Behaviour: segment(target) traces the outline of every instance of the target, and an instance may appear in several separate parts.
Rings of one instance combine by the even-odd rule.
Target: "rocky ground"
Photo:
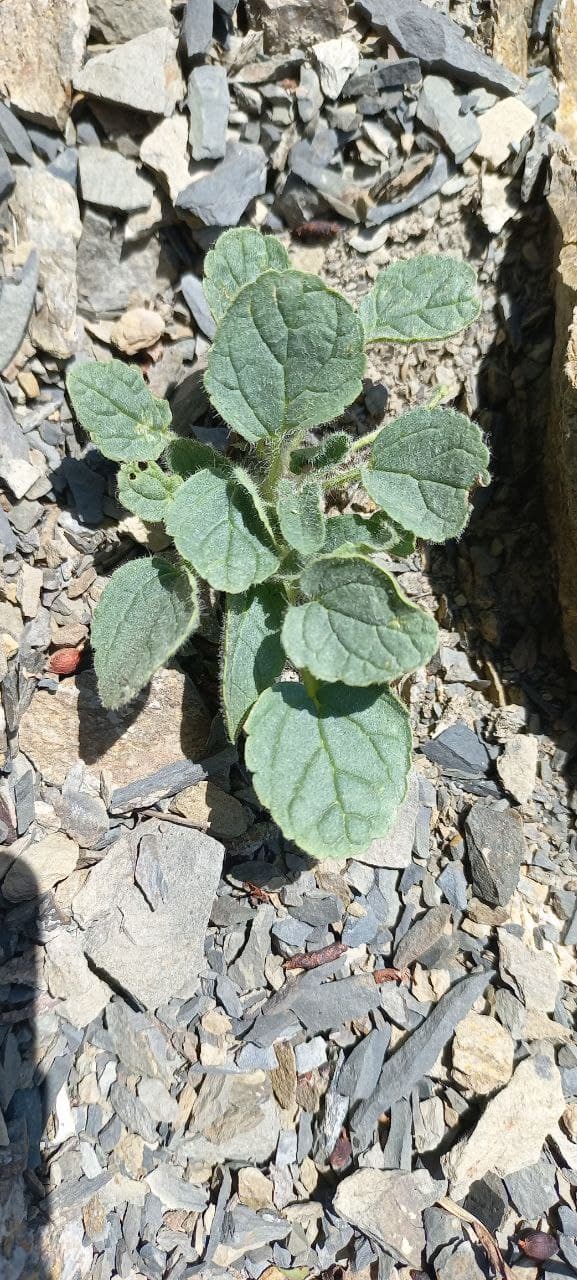
[[[0,883],[0,1224],[3,1280],[217,1280],[221,1278],[398,1280],[569,1279],[577,1269],[577,1050],[575,1039],[577,904],[574,763],[577,741],[576,680],[564,658],[542,491],[553,330],[548,164],[563,142],[555,131],[558,19],[549,0],[527,6],[385,0],[188,0],[53,0],[5,0],[0,7],[0,244],[4,271],[0,295]],[[161,535],[119,507],[113,468],[81,436],[66,402],[63,377],[70,361],[118,355],[139,362],[156,394],[170,396],[177,430],[222,443],[223,433],[203,398],[201,372],[213,329],[200,284],[203,255],[222,227],[243,221],[282,237],[300,265],[358,297],[387,261],[423,250],[462,254],[478,268],[484,310],[470,331],[435,347],[375,348],[363,400],[349,412],[347,426],[358,430],[434,395],[476,416],[491,443],[493,484],[476,495],[473,519],[461,542],[419,553],[394,567],[406,592],[434,610],[443,631],[439,656],[399,690],[411,710],[417,750],[409,797],[395,830],[355,861],[317,864],[286,845],[258,805],[241,760],[226,742],[217,712],[217,616],[215,603],[183,657],[124,712],[105,713],[96,699],[89,648],[90,614],[114,565],[161,545]],[[532,1227],[553,1233],[555,1253],[542,1264],[525,1256],[518,1243]],[[333,224],[326,238],[302,227],[317,219]]]

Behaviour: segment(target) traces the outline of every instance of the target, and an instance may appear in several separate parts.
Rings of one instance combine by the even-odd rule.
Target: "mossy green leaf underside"
[[[205,468],[191,476],[180,486],[170,507],[166,522],[167,531],[173,538],[178,551],[213,588],[233,593],[242,592],[254,583],[263,581],[274,573],[280,560],[273,546],[268,532],[261,520],[248,489],[234,477]]]
[[[100,696],[105,706],[114,709],[127,703],[144,687],[155,672],[172,657],[197,626],[199,616],[196,583],[193,575],[182,566],[174,566],[160,556],[128,562],[116,570],[109,581],[95,610],[92,627],[95,669]]]
[[[360,686],[390,682],[417,668],[430,659],[438,646],[437,624],[429,613],[409,602],[400,591],[391,575],[366,557],[345,554],[344,556],[322,557],[304,570],[300,580],[301,592],[308,598],[305,604],[289,605],[282,629],[282,642],[288,657],[298,669],[308,669],[314,676],[326,681],[341,681],[349,685]]]
[[[405,794],[411,754],[411,735],[407,712],[387,688],[354,689],[341,684],[319,684],[313,700],[300,683],[283,681],[262,693],[247,719],[246,764],[252,772],[255,791],[287,838],[316,858],[346,858],[365,850],[374,839],[387,833]]]
[[[394,520],[420,537],[439,542],[459,534],[467,522],[469,513],[468,490],[477,481],[487,482],[489,454],[478,426],[462,414],[451,410],[415,409],[383,428],[374,442],[369,462],[362,472],[362,481],[369,494]]]
[[[296,271],[268,271],[241,290],[221,320],[208,359],[205,386],[212,404],[231,427],[251,443],[295,429],[304,430],[335,419],[360,394],[365,364],[363,325],[349,303],[315,277]]]
[[[80,423],[103,454],[114,461],[131,462],[153,460],[159,457],[166,446],[171,417],[168,403],[153,396],[146,384],[139,369],[116,360],[104,363],[90,362],[74,365],[67,377],[67,387],[74,411]]]
[[[290,260],[284,245],[273,236],[264,236],[254,228],[231,228],[220,236],[212,250],[207,253],[204,265],[204,290],[206,299],[215,320],[219,322],[242,288],[267,270],[274,269],[282,271],[290,268]]]
[[[285,658],[280,639],[280,632],[286,600],[280,586],[273,583],[265,583],[250,588],[246,593],[228,597],[223,635],[222,676],[222,695],[225,723],[231,740],[235,740],[250,709],[261,692],[269,686],[281,673],[285,662]]]
[[[406,342],[437,341],[458,332],[475,320],[481,309],[476,287],[476,273],[470,265],[452,257],[432,255],[422,255],[406,261],[395,261],[379,274],[372,289],[361,302],[359,313],[363,323],[367,342],[383,340]]]

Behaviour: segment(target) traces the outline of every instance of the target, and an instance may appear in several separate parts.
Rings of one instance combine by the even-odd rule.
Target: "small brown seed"
[[[72,647],[63,647],[51,655],[48,664],[51,672],[61,675],[69,675],[76,671],[80,663],[82,655],[82,650]]]
[[[556,1237],[543,1231],[533,1229],[529,1229],[524,1232],[522,1237],[518,1241],[518,1245],[528,1258],[538,1261],[544,1261],[550,1258],[557,1252],[558,1244]]]

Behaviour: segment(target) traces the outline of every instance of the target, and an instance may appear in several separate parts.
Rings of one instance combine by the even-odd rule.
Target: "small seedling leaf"
[[[290,260],[284,245],[273,236],[264,236],[254,228],[232,228],[223,233],[217,241],[215,246],[206,256],[204,266],[204,290],[206,299],[215,320],[219,322],[242,288],[266,271],[272,269],[283,271],[290,268]]]
[[[346,299],[326,287],[318,278],[296,271],[268,271],[241,290],[220,323],[208,358],[205,385],[212,404],[229,425],[251,443],[297,428],[301,430],[335,419],[360,393],[365,366],[364,337],[361,322]]]
[[[305,482],[298,488],[288,480],[281,480],[277,494],[277,512],[280,529],[287,543],[304,557],[319,552],[324,543],[326,523],[323,508],[323,495],[320,486],[312,481]]]
[[[166,447],[171,417],[169,403],[153,396],[146,384],[140,370],[116,359],[105,363],[89,362],[75,365],[67,376],[67,388],[74,411],[79,421],[100,451],[113,461],[128,462],[156,460]]]
[[[295,449],[291,454],[290,463],[290,469],[295,474],[299,474],[309,469],[316,471],[325,471],[339,464],[346,458],[353,440],[346,432],[335,432],[328,435],[318,446],[306,446]]]
[[[411,735],[408,714],[400,703],[386,688],[354,689],[341,684],[320,684],[312,697],[301,684],[284,681],[262,693],[247,719],[246,763],[252,772],[255,791],[287,838],[314,857],[350,858],[365,850],[372,840],[387,833],[404,798],[411,754]]]
[[[285,660],[280,638],[280,632],[286,601],[281,588],[273,583],[266,583],[251,588],[241,595],[230,596],[227,603],[223,637],[222,694],[225,723],[231,740],[235,740],[250,709],[261,692],[269,686],[281,674]]]
[[[92,628],[95,669],[100,696],[105,706],[114,709],[130,701],[148,682],[157,669],[171,658],[197,626],[199,615],[196,582],[193,575],[182,565],[174,566],[160,556],[128,562],[116,570],[109,581],[95,610]]]
[[[439,644],[436,622],[429,613],[409,602],[400,591],[391,575],[367,558],[347,553],[331,557],[323,557],[306,567],[299,584],[307,603],[288,607],[282,631],[282,643],[291,662],[299,669],[308,669],[314,676],[326,681],[341,681],[348,685],[361,686],[390,682],[416,669],[431,658]]]
[[[369,463],[362,473],[363,483],[371,497],[395,520],[419,536],[438,543],[459,534],[467,522],[469,513],[468,490],[477,481],[487,482],[489,455],[478,426],[463,415],[451,410],[416,409],[404,415],[383,429],[374,442]]]
[[[415,539],[414,534],[404,529],[383,512],[379,511],[367,518],[357,514],[348,514],[331,517],[327,522],[323,553],[327,554],[344,547],[365,549],[373,553],[381,551],[385,551],[397,557],[403,558],[411,554],[415,548]]]
[[[168,446],[166,453],[166,460],[170,470],[183,479],[187,479],[191,475],[204,468],[216,469],[223,473],[231,471],[230,464],[223,455],[219,453],[208,444],[191,437],[173,439]]]
[[[476,287],[476,274],[470,265],[452,257],[429,255],[424,255],[405,261],[394,262],[379,274],[372,289],[360,304],[359,312],[364,326],[367,343],[382,340],[405,342],[435,341],[459,332],[477,318],[481,309]]]
[[[155,461],[142,464],[125,464],[121,466],[118,476],[118,492],[119,500],[125,508],[145,521],[151,523],[161,522],[165,517],[170,503],[180,483],[180,477],[171,475],[163,471]]]
[[[251,585],[272,576],[279,564],[279,558],[271,542],[270,536],[257,511],[250,493],[234,476],[223,475],[215,470],[203,469],[188,478],[179,488],[168,512],[166,527],[180,553],[213,588],[234,593],[245,591]]]

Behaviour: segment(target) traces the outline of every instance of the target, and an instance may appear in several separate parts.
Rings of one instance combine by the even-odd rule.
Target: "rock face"
[[[559,577],[559,591],[566,649],[572,665],[577,670],[577,597],[575,591],[577,567],[577,212],[574,193],[577,180],[577,158],[567,149],[560,149],[552,160],[552,175],[549,201],[555,229],[556,249],[556,336],[551,369],[551,405],[548,436],[545,452],[548,506]]]
[[[87,0],[9,0],[5,0],[0,7],[0,46],[2,53],[0,64],[0,88],[15,108],[31,119],[52,128],[64,129],[72,97],[71,82],[82,66],[90,20]]]
[[[538,1161],[545,1138],[554,1131],[566,1105],[561,1084],[561,1075],[554,1062],[545,1055],[526,1059],[519,1064],[510,1083],[489,1102],[480,1120],[471,1134],[456,1145],[442,1160],[443,1169],[449,1180],[451,1198],[461,1201],[472,1184],[491,1170],[502,1178]]]
[[[419,1266],[425,1243],[425,1235],[422,1222],[422,1212],[433,1204],[442,1192],[442,1185],[434,1181],[428,1171],[421,1169],[413,1173],[385,1172],[367,1168],[358,1171],[343,1181],[337,1189],[334,1199],[334,1207],[341,1217],[357,1227],[384,1247],[397,1253],[402,1260],[415,1267]]]
[[[287,51],[297,46],[301,48],[309,47],[320,40],[342,36],[347,16],[347,8],[345,0],[281,0],[248,0],[247,7],[251,26],[264,32],[265,50],[277,53]]]
[[[42,302],[38,311],[32,314],[29,327],[31,339],[39,348],[61,359],[69,358],[75,347],[77,295],[76,270],[76,247],[82,231],[76,193],[68,183],[52,175],[48,170],[19,168],[15,187],[10,203],[21,238],[28,241],[37,249],[39,257],[39,282],[42,289]]]
[[[152,765],[156,768],[188,759],[197,759],[202,755],[209,729],[209,720],[191,683],[178,670],[164,669],[155,675],[147,690],[125,708],[113,713],[103,708],[96,691],[94,676],[89,672],[62,681],[56,695],[38,691],[21,722],[20,747],[48,782],[61,786],[69,769],[80,759],[90,768],[107,771],[116,787],[126,785],[149,773]],[[150,760],[152,740],[154,744],[154,759]]]

